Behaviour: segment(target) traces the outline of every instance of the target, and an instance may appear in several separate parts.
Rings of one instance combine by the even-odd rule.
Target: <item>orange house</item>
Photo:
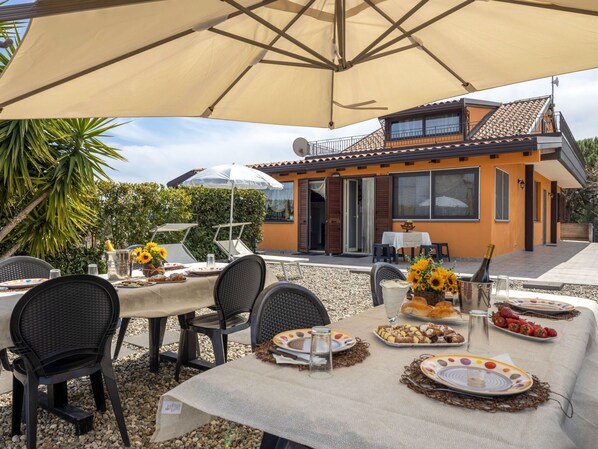
[[[448,242],[452,256],[481,258],[489,242],[496,244],[495,256],[521,250],[533,251],[535,245],[557,244],[560,236],[559,223],[564,211],[563,188],[582,188],[586,183],[584,159],[562,115],[553,110],[550,96],[502,104],[472,99],[464,99],[421,106],[380,118],[381,128],[368,136],[337,139],[309,143],[307,156],[300,160],[253,165],[283,183],[285,190],[268,192],[267,219],[263,226],[262,249],[301,251],[323,251],[327,253],[371,253],[373,244],[380,241],[383,231],[402,231],[400,225],[407,219],[414,220],[417,231],[428,232],[433,242]]]

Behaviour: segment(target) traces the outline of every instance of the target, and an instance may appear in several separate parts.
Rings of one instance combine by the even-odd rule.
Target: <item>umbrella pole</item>
[[[235,187],[234,182],[232,183],[231,198],[230,210],[229,229],[229,262],[233,260],[232,251],[232,231],[233,217],[234,201],[234,197]]]

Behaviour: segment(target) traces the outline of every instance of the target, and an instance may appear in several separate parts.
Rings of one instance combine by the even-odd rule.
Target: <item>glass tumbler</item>
[[[88,267],[87,274],[89,275],[93,275],[98,276],[99,274],[98,268],[97,264],[89,264]]]
[[[497,302],[506,302],[509,298],[509,280],[508,276],[501,275],[500,277],[499,275],[495,284],[494,301]]]
[[[467,344],[467,352],[478,355],[489,355],[490,347],[489,337],[488,314],[488,310],[471,310],[469,314],[468,339]]]
[[[215,268],[215,255],[213,254],[207,254],[206,262],[206,266],[208,269],[212,269]]]
[[[309,365],[309,376],[313,378],[323,379],[331,377],[333,373],[332,360],[332,342],[330,329],[326,327],[313,327],[311,335],[310,362]]]
[[[51,269],[49,273],[49,279],[52,279],[57,278],[61,276],[61,272],[60,269]]]

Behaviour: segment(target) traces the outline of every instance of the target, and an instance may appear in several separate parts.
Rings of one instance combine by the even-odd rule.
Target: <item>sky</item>
[[[246,164],[297,159],[292,150],[292,141],[298,137],[304,137],[309,141],[342,137],[365,135],[377,129],[380,123],[375,119],[334,130],[258,124],[199,118],[139,118],[120,120],[123,124],[110,132],[111,137],[104,141],[119,149],[127,161],[110,161],[113,169],[106,172],[115,181],[138,182],[151,181],[165,183],[194,168],[206,168],[214,165],[229,163]],[[578,139],[598,136],[598,69],[559,76],[560,85],[555,92],[556,109],[562,111],[574,135]],[[547,95],[551,92],[550,77],[470,94],[466,97],[502,102]],[[32,0],[10,0],[8,4],[26,3]]]

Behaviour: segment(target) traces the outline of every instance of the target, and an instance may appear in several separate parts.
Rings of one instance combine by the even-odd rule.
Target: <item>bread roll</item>
[[[418,297],[414,297],[413,300],[405,302],[401,307],[401,312],[406,314],[423,317],[428,317],[433,309],[432,307],[427,304],[426,298]]]

